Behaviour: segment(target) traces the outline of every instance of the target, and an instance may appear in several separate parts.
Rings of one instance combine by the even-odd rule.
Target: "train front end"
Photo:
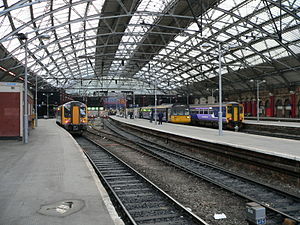
[[[191,119],[189,107],[188,105],[180,105],[174,104],[171,109],[170,122],[175,123],[185,124],[189,124],[191,123]]]
[[[231,129],[239,130],[242,126],[244,119],[244,108],[242,104],[236,103],[228,103],[226,106],[226,118],[227,126]]]
[[[66,103],[58,108],[58,109],[60,116],[60,125],[62,126],[71,133],[75,133],[82,134],[85,129],[86,131],[87,127],[88,120],[87,113],[87,107],[84,103],[76,101],[73,101]]]

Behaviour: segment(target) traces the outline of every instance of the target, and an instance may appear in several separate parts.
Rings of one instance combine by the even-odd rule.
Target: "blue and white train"
[[[219,117],[218,118],[219,109],[219,105],[217,104],[207,104],[203,105],[199,104],[201,105],[191,105],[189,106],[191,118],[191,124],[212,127],[218,127],[218,123]],[[231,102],[227,103],[223,103],[222,106],[222,120],[223,126],[224,128],[233,129],[240,129],[244,120],[244,109],[243,105],[236,102]]]

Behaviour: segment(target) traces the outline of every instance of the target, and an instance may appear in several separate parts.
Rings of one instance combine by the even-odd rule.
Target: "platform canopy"
[[[38,80],[38,88],[56,87],[65,89],[70,93],[76,93],[81,89],[81,93],[92,94],[96,91],[133,91],[137,94],[142,93],[152,93],[156,82],[159,93],[176,94],[189,92],[198,95],[207,95],[218,86],[219,58],[221,54],[223,85],[224,92],[237,93],[254,89],[250,80],[266,80],[266,89],[281,87],[291,90],[300,83],[300,0],[135,0],[0,0],[0,81],[22,81],[24,76],[25,54],[25,41],[16,34],[24,33],[27,37],[28,51],[27,64],[30,84],[34,87],[36,75]]]

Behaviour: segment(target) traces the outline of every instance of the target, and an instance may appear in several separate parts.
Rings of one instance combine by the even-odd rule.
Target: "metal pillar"
[[[23,130],[23,143],[26,144],[28,143],[28,82],[27,65],[27,45],[27,37],[25,40],[25,72],[24,95],[24,108],[23,125],[24,123]]]
[[[35,87],[35,125],[37,128],[38,124],[38,102],[37,100],[38,96],[37,92],[38,88],[37,89],[38,84],[38,80],[37,75],[36,75],[35,79],[36,77],[35,84],[36,82]]]
[[[260,82],[258,80],[257,82],[257,122],[259,122],[259,86]]]
[[[155,93],[155,109],[154,113],[155,125],[157,125],[157,89],[156,91],[157,87],[157,78],[155,78],[154,95]]]
[[[49,119],[49,93],[46,94],[47,100],[47,119]]]
[[[223,127],[222,122],[222,83],[221,68],[222,64],[221,66],[221,58],[222,54],[221,49],[221,45],[222,44],[218,43],[219,55],[219,109],[218,116],[219,122],[218,120],[219,130],[219,136],[222,136],[223,134],[222,125]]]

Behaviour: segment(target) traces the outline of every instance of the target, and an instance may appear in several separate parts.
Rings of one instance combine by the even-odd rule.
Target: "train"
[[[190,105],[191,124],[196,125],[212,127],[218,127],[219,115],[218,117],[219,109],[219,105],[217,104],[201,104],[199,105]],[[222,123],[224,128],[233,129],[237,129],[237,130],[241,128],[244,120],[244,109],[243,105],[236,102],[230,102],[228,103],[223,103],[222,106]]]
[[[211,127],[218,127],[218,122],[219,104],[193,104],[189,105],[183,104],[163,104],[156,107],[157,115],[159,112],[163,112],[163,121],[167,122],[184,124],[197,125]],[[224,128],[233,129],[241,129],[244,119],[244,109],[243,105],[235,102],[222,103],[222,123]],[[155,111],[155,106],[148,106],[146,107],[141,107],[139,112],[140,114],[139,118],[150,119],[151,112]]]
[[[156,117],[160,111],[161,112],[163,113],[163,119],[161,119],[165,122],[178,123],[189,123],[190,121],[189,109],[186,105],[174,104],[163,104],[156,107]],[[155,114],[155,107],[153,106],[148,106],[146,107],[141,107],[139,111],[139,117],[145,119],[150,119],[151,115],[151,113]],[[158,120],[158,116],[156,119]]]
[[[73,134],[81,134],[87,129],[88,119],[87,107],[84,103],[77,101],[71,101],[57,107],[56,114],[56,123],[64,128],[68,131]]]

